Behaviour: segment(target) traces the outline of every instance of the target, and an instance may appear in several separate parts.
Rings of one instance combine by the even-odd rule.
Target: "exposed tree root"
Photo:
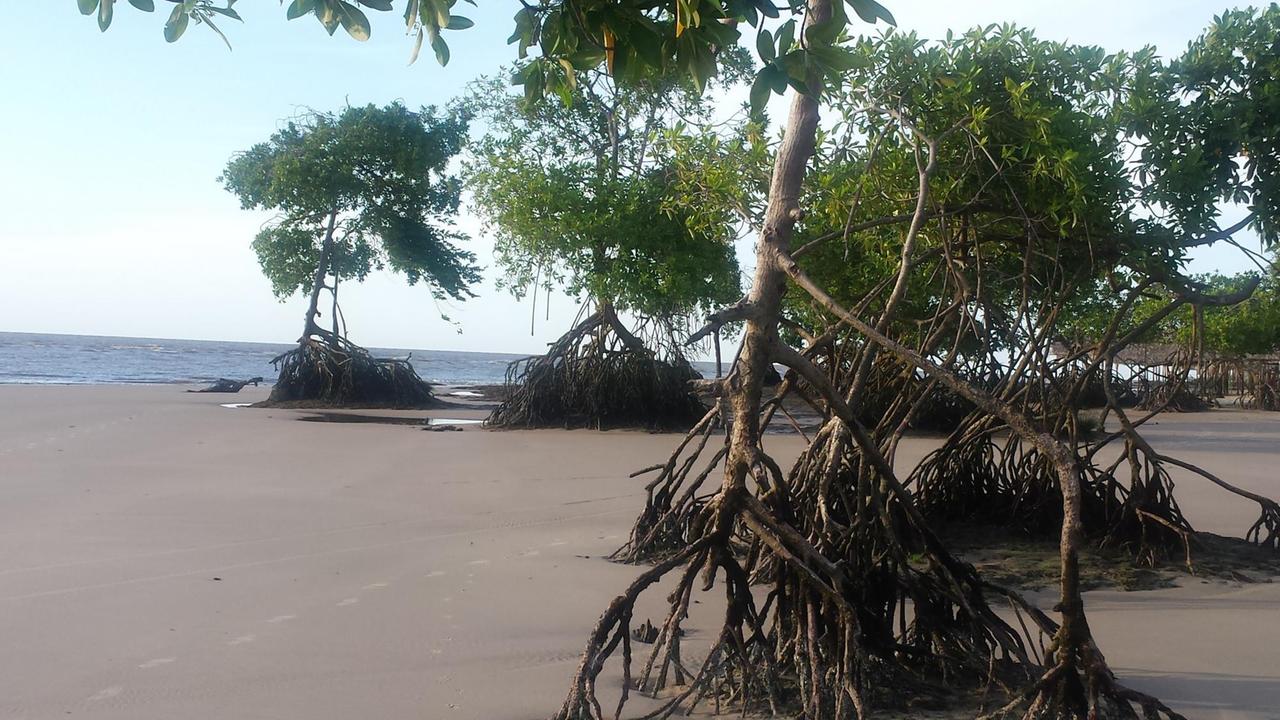
[[[728,446],[706,451],[718,427],[718,410],[712,410],[689,432],[665,464],[653,467],[660,475],[648,485],[649,501],[628,542],[614,557],[635,562],[660,556],[665,573],[688,561],[655,644],[634,687],[652,693],[680,687],[651,718],[689,711],[701,701],[771,712],[798,707],[805,717],[864,717],[876,707],[893,707],[905,697],[923,698],[943,684],[953,692],[1003,690],[1027,682],[1038,669],[1032,648],[1037,634],[1051,635],[1057,626],[1014,593],[987,585],[970,566],[953,557],[926,525],[878,446],[844,403],[837,406],[786,477],[769,457],[756,451],[750,472],[756,490],[701,492],[702,484],[727,456]],[[726,588],[726,618],[702,665],[689,669],[682,659],[680,628],[699,572],[706,588],[722,569]],[[607,656],[627,629],[628,611],[611,607],[612,617],[603,618],[587,657]],[[986,592],[1009,598],[1023,630],[1017,631],[991,609]],[[570,699],[559,718],[593,717],[589,692]],[[766,423],[797,378],[790,372],[774,400],[766,405]],[[583,665],[579,687],[592,687],[600,662]],[[809,388],[826,403],[832,388],[810,374]],[[880,428],[892,428],[897,421],[887,415]],[[624,676],[633,675],[624,656]],[[781,352],[779,362],[797,361]]]
[[[486,423],[494,427],[578,427],[604,428],[637,427],[654,429],[687,428],[707,411],[689,384],[700,377],[682,357],[674,357],[670,362],[660,359],[622,325],[613,309],[606,305],[584,320],[550,346],[546,354],[516,361],[507,370],[505,399],[492,413]]]
[[[899,267],[851,311],[825,291],[797,263],[789,247],[794,223],[802,218],[800,181],[817,131],[817,103],[797,94],[775,166],[751,290],[740,303],[713,314],[698,338],[731,321],[745,321],[742,349],[723,385],[724,403],[703,415],[665,463],[653,466],[646,507],[615,559],[657,562],[609,606],[596,625],[557,720],[603,719],[596,685],[607,660],[620,654],[623,684],[615,718],[637,689],[661,700],[648,719],[690,712],[703,704],[807,718],[862,718],[905,698],[919,698],[938,685],[990,693],[997,717],[1180,720],[1165,704],[1117,683],[1089,630],[1081,597],[1079,555],[1087,537],[1125,549],[1145,561],[1189,544],[1190,526],[1175,502],[1169,467],[1182,467],[1260,504],[1264,515],[1249,533],[1259,545],[1276,545],[1278,506],[1151,449],[1136,429],[1177,396],[1130,421],[1114,380],[1114,354],[1184,304],[1231,304],[1246,298],[1253,288],[1216,298],[1199,295],[1185,282],[1168,283],[1178,298],[1139,322],[1130,322],[1133,304],[1157,279],[1137,280],[1102,339],[1061,359],[1052,356],[1058,318],[1081,283],[1098,280],[1093,267],[1067,277],[1058,256],[1073,239],[1029,216],[1019,218],[1022,234],[984,231],[1022,208],[1001,208],[985,219],[931,204],[929,193],[940,140],[964,124],[927,138],[899,111],[869,101],[869,111],[885,116],[914,152],[919,182],[914,213],[880,218],[865,227],[904,223]],[[929,518],[947,513],[1026,523],[1030,530],[1058,533],[1060,591],[1057,624],[1015,592],[993,586],[948,552],[930,528]],[[893,470],[897,443],[934,399],[950,395],[950,406],[973,409],[907,484]],[[760,435],[792,391],[816,409],[823,422],[788,474],[764,452]],[[808,294],[815,311],[834,318],[849,334],[841,342],[797,330],[809,345],[799,352],[778,338],[788,282]],[[667,574],[675,576],[665,619],[642,666],[632,656],[631,625],[638,598]],[[681,630],[697,583],[707,591],[719,581],[725,593],[724,618],[694,663]],[[1078,411],[1103,398],[1123,429],[1099,438]],[[913,277],[932,284],[916,293],[934,308],[932,318],[895,316]],[[983,238],[983,232],[1021,262],[978,274]],[[772,400],[763,398],[765,369],[776,363],[789,369]],[[830,0],[808,0],[807,26],[827,21]],[[993,611],[990,598],[1008,600],[1018,629]],[[719,487],[704,488],[716,468],[724,469]],[[1122,444],[1117,460],[1099,454]]]
[[[977,433],[954,438],[925,458],[910,477],[923,513],[936,522],[958,522],[1014,528],[1032,537],[1054,537],[1061,525],[1061,494],[1052,465],[1039,450],[1014,434],[998,439]],[[1129,444],[1111,465],[1082,464],[1082,518],[1084,538],[1101,546],[1123,549],[1142,564],[1155,565],[1171,556],[1189,563],[1190,541],[1194,531],[1173,497],[1173,483],[1161,457],[1151,457],[1144,448]],[[1128,474],[1120,474],[1121,465],[1128,468]]]
[[[1019,381],[1033,392],[1021,394],[1024,409],[1037,419],[1043,429],[1075,448],[1081,475],[1080,516],[1082,535],[1087,541],[1126,552],[1140,564],[1152,566],[1174,559],[1192,570],[1195,531],[1176,501],[1170,467],[1179,467],[1206,478],[1233,493],[1259,503],[1262,515],[1246,535],[1250,541],[1267,546],[1275,545],[1276,503],[1229,485],[1202,470],[1157,452],[1138,431],[1142,423],[1180,403],[1204,402],[1189,390],[1190,352],[1169,360],[1175,372],[1136,405],[1146,413],[1135,421],[1128,416],[1132,397],[1114,369],[1114,358],[1122,342],[1103,342],[1093,350],[1061,361],[1068,369],[1046,362],[1024,364],[1042,378]],[[923,512],[936,521],[988,524],[1017,528],[1032,536],[1047,537],[1055,533],[1062,523],[1060,482],[1053,465],[1034,442],[1017,433],[1009,433],[997,416],[978,411],[915,469],[910,478]],[[1087,432],[1078,408],[1099,403],[1104,408],[1100,423],[1113,416],[1122,427],[1114,433],[1100,434],[1101,427]],[[1121,441],[1113,460],[1103,460],[1103,452]],[[1006,383],[1005,398],[1018,400],[1013,383]],[[1089,355],[1093,358],[1082,366],[1077,359]]]
[[[1280,370],[1273,365],[1251,368],[1243,372],[1243,389],[1240,399],[1240,406],[1246,409],[1269,411],[1280,411]]]
[[[1209,401],[1195,393],[1185,385],[1180,383],[1166,383],[1153,388],[1142,398],[1137,407],[1143,410],[1151,410],[1157,408],[1162,408],[1167,411],[1183,413],[1194,412],[1205,412],[1213,407]]]
[[[418,375],[408,359],[375,358],[365,349],[326,331],[313,332],[296,347],[272,360],[279,373],[279,377],[265,406],[330,406],[353,407],[421,408],[433,406],[436,402],[429,384]]]
[[[1130,718],[1134,720],[1186,720],[1183,716],[1154,697],[1124,686],[1118,682],[1092,639],[1076,643],[1074,652],[1063,652],[1065,638],[1056,636],[1051,651],[1049,668],[1039,680],[1009,703],[995,711],[980,716],[979,720],[1019,717],[1029,720],[1056,720],[1060,718]]]
[[[705,503],[699,537],[639,577],[603,614],[592,634],[568,698],[556,719],[603,718],[595,686],[605,661],[622,647],[623,703],[634,689],[664,700],[646,719],[689,713],[701,705],[772,713],[797,712],[808,718],[865,717],[875,708],[904,707],[904,701],[944,684],[952,691],[996,689],[1026,682],[1036,669],[1023,636],[994,613],[983,596],[984,585],[970,568],[947,554],[937,541],[901,513],[885,507],[848,520],[851,525],[806,531],[782,519],[803,505],[790,506],[780,490],[765,493],[763,502],[745,490],[718,493]],[[633,658],[630,640],[632,614],[638,596],[665,574],[681,570],[654,645],[646,658]],[[690,664],[682,630],[696,586],[708,590],[719,577],[726,595],[723,621],[697,664]],[[828,447],[843,446],[850,460],[858,454],[838,421],[824,428],[823,448],[807,454],[794,472],[816,480]],[[1013,607],[1036,627],[1052,633],[1049,620],[1024,603]],[[762,457],[759,477],[770,474]]]
[[[250,384],[257,386],[264,381],[264,377],[258,376],[244,380],[238,380],[225,378],[221,378],[211,384],[207,387],[195,390],[188,390],[189,393],[228,393],[232,394],[237,393],[246,386]]]

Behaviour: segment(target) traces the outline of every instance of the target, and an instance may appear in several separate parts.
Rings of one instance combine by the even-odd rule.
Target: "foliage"
[[[1261,280],[1256,291],[1246,301],[1227,307],[1203,307],[1203,350],[1214,356],[1233,358],[1256,354],[1274,353],[1280,349],[1280,285],[1274,275]],[[1198,344],[1199,340],[1194,308],[1187,306],[1169,315],[1139,337],[1142,342],[1165,343],[1188,347]],[[1260,280],[1256,273],[1241,273],[1234,275],[1209,274],[1194,278],[1195,287],[1208,295],[1223,295],[1238,291],[1252,281]],[[1157,290],[1151,292],[1136,304],[1131,325],[1137,325],[1174,299],[1170,292]]]
[[[1237,305],[1225,308],[1209,308],[1204,312],[1205,348],[1221,355],[1234,356],[1280,352],[1280,285],[1274,276],[1263,282],[1249,299]],[[1246,278],[1216,276],[1205,283],[1222,293],[1242,287]]]
[[[688,427],[706,411],[687,383],[698,376],[683,358],[674,334],[683,319],[733,301],[740,293],[731,222],[722,208],[718,223],[691,227],[688,214],[671,208],[670,173],[659,135],[709,119],[712,108],[685,77],[653,71],[624,84],[600,71],[585,71],[572,96],[557,100],[513,93],[498,80],[477,83],[469,104],[486,122],[488,132],[478,144],[466,177],[477,211],[496,240],[496,256],[506,275],[500,283],[516,294],[560,285],[595,302],[596,310],[549,347],[547,353],[512,365],[507,375],[508,395],[487,421],[495,426]],[[661,356],[622,325],[617,310],[638,314]],[[747,62],[741,53],[736,54],[729,77],[746,73]],[[528,80],[539,66],[525,63],[515,74]]]
[[[1184,54],[1167,64],[1160,61],[1151,47],[1129,57],[1122,70],[1128,96],[1120,109],[1137,153],[1135,160],[1143,206],[1176,233],[1187,238],[1213,232],[1220,202],[1242,205],[1249,211],[1248,221],[1272,250],[1280,239],[1280,5],[1273,3],[1265,9],[1230,10],[1217,17],[1205,33],[1190,44]]]
[[[675,0],[660,3],[629,0],[529,0],[516,11],[509,43],[516,46],[520,60],[530,59],[530,71],[521,79],[531,96],[562,93],[575,87],[580,72],[603,68],[610,74],[628,81],[660,68],[687,76],[700,91],[722,69],[723,49],[739,45],[742,23],[757,29],[754,45],[764,66],[756,75],[751,95],[753,105],[758,111],[771,93],[781,94],[789,87],[815,95],[851,64],[850,55],[837,45],[850,21],[845,4],[863,21],[894,23],[891,13],[876,0],[847,0],[832,2],[833,18],[810,29],[802,45],[797,24],[804,16],[807,0]],[[341,26],[354,40],[368,40],[373,29],[365,10],[388,12],[401,8],[404,26],[415,38],[410,62],[416,59],[426,39],[441,66],[448,63],[451,53],[443,32],[472,28],[474,21],[454,12],[458,0],[292,0],[285,13],[290,20],[312,15],[331,36]],[[190,22],[201,23],[222,34],[211,20],[215,14],[240,19],[232,7],[236,0],[218,6],[214,0],[169,0],[174,6],[164,28],[166,41],[177,41]],[[83,14],[97,14],[102,31],[110,25],[114,0],[77,0]],[[128,0],[136,9],[153,12],[154,0]]]
[[[241,21],[242,19],[234,7],[237,0],[225,0],[225,6],[216,5],[214,0],[166,0],[174,5],[166,20],[163,31],[166,42],[174,42],[180,38],[191,23],[204,25],[214,32],[230,47],[230,42],[217,24],[214,17],[219,16]],[[105,32],[110,26],[113,20],[116,0],[77,0],[79,11],[85,15],[95,15],[101,31]],[[155,0],[127,0],[132,7],[145,12],[155,12]]]
[[[937,258],[943,236],[964,235],[966,251],[946,261],[962,268],[968,287],[942,286],[928,263],[910,268],[909,291],[897,315],[899,326],[915,324],[982,283],[988,298],[1000,300],[983,314],[997,344],[1016,341],[1019,333],[1000,324],[1022,302],[1033,302],[1039,288],[1059,287],[1074,298],[1067,329],[1096,339],[1104,328],[1085,324],[1111,317],[1121,298],[1115,289],[1140,276],[1171,286],[1165,297],[1188,288],[1179,277],[1189,248],[1251,229],[1274,246],[1275,173],[1280,164],[1275,140],[1280,134],[1275,38],[1280,9],[1265,10],[1226,13],[1178,59],[1161,62],[1153,48],[1110,54],[1099,48],[1044,41],[1025,28],[992,25],[929,43],[910,33],[889,32],[848,44],[850,68],[825,102],[840,118],[819,133],[817,154],[805,186],[805,218],[797,229],[797,246],[805,247],[800,265],[838,300],[876,310],[887,294],[874,292],[900,260],[904,218],[910,215],[925,151],[908,127],[937,139],[936,168],[929,180],[930,219],[921,229],[920,244]],[[745,125],[734,136],[702,138],[676,147],[677,193],[691,213],[724,204],[741,209],[758,224],[765,199],[774,143],[762,138],[759,126]],[[788,313],[810,328],[822,316],[804,293],[791,292]],[[1224,201],[1247,204],[1246,222],[1219,226],[1217,209]],[[1021,278],[1026,265],[1033,287],[1001,278]],[[1141,322],[1147,309],[1139,307],[1131,320]]]
[[[497,259],[507,275],[501,283],[518,295],[532,288],[565,285],[569,291],[647,317],[669,320],[730,302],[739,296],[737,266],[732,245],[732,227],[722,209],[720,225],[690,229],[685,214],[669,210],[668,170],[655,140],[667,127],[709,119],[711,107],[686,80],[656,73],[627,85],[619,85],[601,72],[586,72],[572,103],[530,99],[510,93],[499,81],[484,81],[476,85],[470,104],[486,121],[488,132],[477,144],[466,175],[476,209],[496,239]]]
[[[279,215],[258,234],[253,246],[275,293],[283,299],[295,291],[312,292],[329,218],[335,220],[329,266],[322,270],[340,280],[361,280],[372,271],[386,268],[404,275],[412,285],[423,281],[437,298],[464,299],[472,295],[467,287],[480,279],[473,255],[453,244],[464,237],[450,228],[460,202],[461,181],[448,174],[448,162],[461,151],[467,133],[468,115],[457,110],[442,114],[430,107],[414,113],[397,102],[384,107],[350,107],[340,113],[312,113],[290,122],[266,141],[231,159],[220,178],[227,190],[237,195],[245,209],[272,210]]]

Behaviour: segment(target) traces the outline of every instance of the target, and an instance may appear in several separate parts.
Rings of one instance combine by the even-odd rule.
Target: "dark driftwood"
[[[237,380],[221,378],[211,384],[208,387],[196,390],[189,390],[186,392],[199,393],[237,393],[246,386],[251,384],[257,387],[264,379],[260,376],[244,380]]]

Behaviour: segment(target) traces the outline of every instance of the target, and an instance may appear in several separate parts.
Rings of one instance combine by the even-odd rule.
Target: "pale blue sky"
[[[373,38],[362,45],[339,33],[330,39],[311,17],[288,23],[274,0],[242,0],[237,6],[247,23],[223,22],[234,52],[206,29],[193,26],[179,43],[168,46],[161,36],[163,14],[143,14],[120,2],[111,31],[101,34],[92,19],[80,16],[73,0],[6,2],[6,41],[0,45],[0,76],[6,100],[0,119],[0,302],[0,330],[285,342],[296,336],[302,313],[301,300],[277,303],[248,245],[266,215],[243,212],[215,180],[228,156],[266,137],[282,119],[305,107],[330,110],[348,103],[445,104],[477,76],[495,72],[515,56],[506,44],[516,0],[480,0],[481,9],[467,8],[477,27],[449,35],[454,57],[447,68],[439,68],[427,51],[415,66],[406,66],[410,43],[395,13],[374,13]],[[903,28],[929,36],[991,22],[1014,21],[1037,28],[1042,37],[1131,49],[1151,42],[1167,54],[1178,53],[1226,5],[1198,0],[984,1],[897,0],[887,3]],[[492,267],[479,298],[447,310],[463,331],[441,320],[427,292],[388,276],[344,288],[344,309],[355,341],[374,346],[521,352],[538,350],[566,328],[576,309],[568,297],[553,298],[549,323],[540,304],[536,335],[529,335],[530,307],[494,290]],[[460,226],[476,236],[470,245],[489,267],[491,245],[468,215]],[[1218,253],[1197,264],[1197,269],[1243,269],[1240,260]]]

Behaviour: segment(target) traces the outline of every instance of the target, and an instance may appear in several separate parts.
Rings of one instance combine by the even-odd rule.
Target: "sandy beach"
[[[626,475],[665,457],[676,437],[632,432],[548,431],[492,432],[473,427],[437,434],[406,425],[299,422],[306,411],[221,408],[266,396],[262,387],[233,396],[187,394],[173,386],[2,386],[0,401],[0,718],[239,719],[462,718],[490,720],[543,718],[559,703],[588,631],[601,609],[639,570],[600,559],[620,544],[643,500],[643,482]],[[1280,718],[1280,583],[1233,584],[1189,578],[1174,589],[1138,592],[1098,591],[1087,596],[1091,622],[1100,645],[1125,682],[1156,694],[1190,718]],[[1226,411],[1160,418],[1147,435],[1157,447],[1221,473],[1229,481],[1272,496],[1280,496],[1280,415]],[[1178,486],[1184,509],[1197,529],[1238,535],[1253,521],[1253,508],[1189,477]],[[799,437],[769,435],[770,451],[789,459],[799,448]],[[481,418],[478,410],[446,410],[434,416]],[[904,453],[923,452],[929,441],[913,439]]]

